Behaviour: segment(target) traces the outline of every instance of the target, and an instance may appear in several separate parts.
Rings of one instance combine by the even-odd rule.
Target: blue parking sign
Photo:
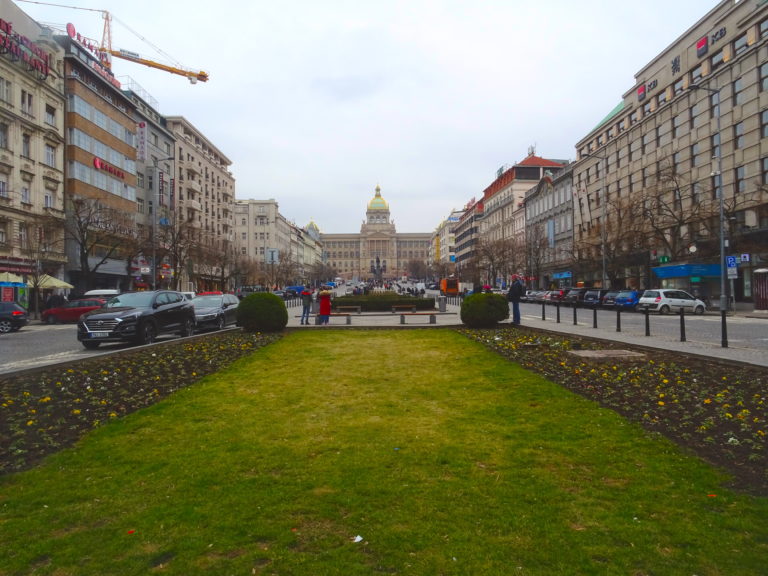
[[[737,266],[737,258],[734,256],[727,256],[726,259],[727,267],[730,268],[736,268]]]

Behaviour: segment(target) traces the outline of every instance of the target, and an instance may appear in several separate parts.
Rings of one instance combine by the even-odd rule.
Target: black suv
[[[603,305],[603,297],[610,291],[607,289],[590,289],[585,292],[582,303],[586,307],[595,307]]]
[[[112,298],[101,308],[85,314],[79,319],[77,338],[87,349],[95,349],[103,342],[120,342],[127,341],[139,344],[148,344],[153,342],[159,333],[178,333],[182,336],[192,336],[195,323],[194,305],[179,292],[164,290],[157,291],[129,292]]]
[[[14,302],[0,302],[0,333],[7,333],[13,331],[17,331],[28,323],[28,312],[21,306]]]
[[[587,293],[587,288],[571,288],[566,294],[562,301],[564,304],[576,307],[576,306],[580,306],[583,302],[586,291]]]

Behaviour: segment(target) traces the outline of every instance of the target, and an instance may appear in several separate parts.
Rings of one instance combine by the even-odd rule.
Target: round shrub
[[[485,328],[492,327],[499,322],[509,318],[509,307],[505,297],[497,294],[487,293],[479,293],[468,296],[464,299],[461,305],[460,314],[461,321],[469,327],[478,328]]]
[[[237,325],[241,326],[245,332],[275,332],[283,330],[288,322],[288,312],[282,299],[276,295],[268,292],[251,293],[241,301],[237,309]]]

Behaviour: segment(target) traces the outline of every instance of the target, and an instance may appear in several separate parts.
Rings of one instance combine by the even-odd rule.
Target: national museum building
[[[389,206],[382,196],[378,185],[375,190],[375,196],[368,202],[365,219],[358,234],[321,234],[324,251],[323,258],[325,263],[335,269],[338,275],[346,280],[365,280],[374,279],[385,280],[409,276],[409,262],[420,262],[426,267],[432,233],[397,233],[395,225],[391,219]]]

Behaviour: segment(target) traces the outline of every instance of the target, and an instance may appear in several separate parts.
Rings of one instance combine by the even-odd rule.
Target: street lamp
[[[606,213],[607,195],[607,157],[591,153],[587,153],[582,156],[598,158],[603,161],[602,183],[603,193],[603,197],[601,203],[601,242],[602,264],[602,283],[601,287],[605,289],[608,285],[606,262],[606,237],[607,217]]]
[[[721,104],[720,89],[716,89],[702,86],[695,84],[691,84],[688,89],[695,90],[703,90],[711,94],[717,94],[716,119],[716,123],[718,138],[718,144],[715,157],[717,162],[717,170],[715,175],[719,184],[719,223],[720,277],[720,303],[721,325],[721,347],[728,348],[726,313],[728,305],[726,290],[726,250],[725,227],[724,196],[724,186],[722,174],[722,150],[721,119],[720,108]]]
[[[156,238],[157,230],[157,224],[159,213],[159,205],[160,183],[158,162],[165,161],[175,160],[175,157],[170,157],[158,159],[153,157],[153,162],[155,170],[155,182],[153,183],[154,193],[152,212],[152,287],[153,291],[157,289],[157,267],[156,258],[157,242]]]

